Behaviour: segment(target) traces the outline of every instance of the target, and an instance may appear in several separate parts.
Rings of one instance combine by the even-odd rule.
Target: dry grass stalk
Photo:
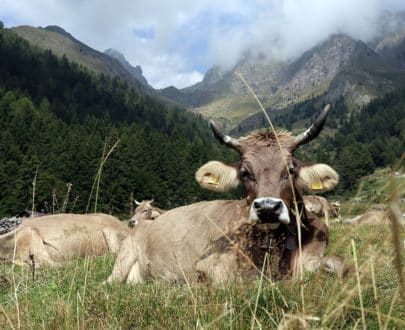
[[[356,272],[357,284],[359,296],[360,307],[361,313],[361,317],[363,328],[364,329],[366,329],[366,324],[364,308],[362,296],[361,284],[360,279],[359,269],[358,264],[357,253],[355,243],[353,239],[351,239],[353,255],[354,259]]]
[[[72,188],[72,184],[71,183],[67,183],[66,186],[67,186],[67,190],[65,198],[61,208],[60,213],[65,213],[66,211],[67,206],[69,198],[70,193]]]
[[[32,184],[33,188],[32,195],[32,210],[31,217],[33,216],[35,209],[35,198],[36,184],[38,171],[38,167],[35,172],[34,180],[33,180]]]
[[[294,189],[292,189],[295,213],[297,218],[298,243],[299,257],[299,263],[300,271],[299,271],[301,290],[300,289],[301,294],[302,312],[305,313],[305,300],[304,289],[303,276],[304,270],[303,272],[302,250],[302,240],[301,225],[302,227],[301,219],[301,215],[298,209],[297,201]],[[292,188],[293,186],[292,177],[290,171],[288,171],[288,164],[281,144],[276,131],[264,107],[250,86],[241,74],[237,72],[237,74],[258,103],[260,108],[264,114],[265,117],[269,124],[271,129],[275,135],[277,143],[280,148],[283,161],[288,174],[289,182]]]
[[[120,140],[117,140],[106,155],[105,154],[106,146],[106,142],[105,142],[102,155],[100,162],[100,166],[99,167],[92,186],[87,205],[86,209],[86,213],[87,215],[88,211],[93,193],[93,192],[96,186],[96,192],[94,210],[95,214],[97,211],[97,207],[99,191],[99,188],[101,177],[103,167],[111,154],[119,144]]]
[[[390,322],[393,309],[394,306],[399,294],[399,286],[396,290],[390,305],[389,311],[387,315],[386,321],[384,325],[384,330],[386,330],[388,327],[389,322]]]
[[[375,262],[374,257],[370,264],[370,267],[372,279],[373,288],[374,300],[376,311],[379,326],[380,330],[382,327],[382,323],[381,319],[380,310],[377,292],[377,288],[375,279],[374,262],[374,260]]]
[[[10,327],[10,328],[14,330],[15,328],[12,323],[9,317],[8,316],[7,312],[5,311],[3,306],[4,305],[0,304],[1,311],[5,318],[7,322]]]
[[[176,261],[184,279],[186,283],[187,287],[188,290],[193,301],[194,305],[194,313],[196,317],[197,315],[197,301],[194,295],[189,281],[188,280],[183,268],[177,258],[175,254],[174,257]]]
[[[55,206],[57,209],[57,202],[56,191],[54,187],[52,195],[52,214],[55,214]]]
[[[391,178],[392,196],[389,210],[390,212],[390,216],[392,228],[393,242],[394,249],[395,253],[395,257],[394,259],[395,263],[395,267],[397,271],[400,290],[402,302],[405,303],[405,282],[403,273],[402,252],[401,244],[402,242],[401,237],[401,233],[403,229],[401,223],[402,215],[401,210],[399,204],[400,195],[394,177]]]
[[[262,288],[263,280],[264,276],[264,272],[266,264],[266,261],[269,262],[268,259],[268,254],[266,251],[262,267],[261,274],[259,282],[259,286],[257,292],[254,310],[252,317],[251,325],[251,329],[253,330],[254,328],[255,323],[257,323],[260,327],[260,324],[256,316],[259,299]]]

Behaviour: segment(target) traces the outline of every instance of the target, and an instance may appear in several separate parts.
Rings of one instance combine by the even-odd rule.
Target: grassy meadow
[[[324,273],[306,274],[303,281],[293,280],[275,283],[263,278],[254,282],[220,287],[176,285],[158,282],[152,282],[136,286],[117,284],[112,286],[103,284],[111,271],[114,260],[113,255],[85,260],[78,260],[60,268],[47,268],[36,270],[34,274],[30,268],[2,264],[0,270],[0,329],[33,328],[57,329],[62,328],[96,329],[115,328],[227,328],[235,329],[246,328],[291,328],[295,326],[313,328],[359,328],[365,326],[369,328],[405,328],[405,303],[401,300],[397,269],[394,265],[394,251],[390,226],[373,226],[353,227],[335,223],[331,228],[331,243],[328,253],[340,253],[355,265],[352,240],[355,247],[359,271],[360,285],[358,285],[356,272],[343,280]]]
[[[394,248],[392,225],[380,225],[350,226],[331,221],[330,230],[330,243],[326,254],[341,254],[355,270],[348,277],[341,279],[325,273],[305,274],[303,280],[289,280],[275,283],[265,277],[255,281],[218,287],[195,284],[188,285],[151,282],[136,286],[119,284],[103,285],[111,271],[114,261],[113,255],[71,262],[64,267],[36,269],[7,264],[0,264],[0,329],[24,329],[35,328],[56,329],[75,328],[79,329],[140,328],[219,328],[240,329],[244,328],[267,329],[315,328],[330,329],[342,328],[399,329],[405,328],[405,298],[398,280],[402,265],[397,262],[396,251],[403,254],[405,238],[403,227],[395,231],[399,244]],[[384,171],[366,180],[363,187],[378,187],[385,197],[389,191],[381,180],[389,181]],[[366,205],[354,206],[352,200],[343,204],[345,215],[354,214]],[[370,197],[369,203],[377,202]]]

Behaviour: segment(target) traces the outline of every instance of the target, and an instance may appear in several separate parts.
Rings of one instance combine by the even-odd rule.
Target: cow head
[[[302,134],[295,136],[286,131],[270,132],[255,132],[243,138],[235,139],[222,133],[212,120],[211,127],[216,137],[220,142],[240,153],[240,159],[237,163],[229,165],[216,161],[209,162],[201,167],[196,173],[196,180],[202,187],[215,191],[223,192],[242,184],[246,190],[250,220],[265,223],[272,223],[275,229],[281,224],[290,224],[292,217],[292,210],[294,210],[294,199],[302,210],[302,200],[301,193],[303,189],[310,191],[325,191],[334,188],[338,181],[338,175],[331,167],[325,164],[304,164],[294,157],[293,153],[297,148],[318,136],[325,122],[330,107],[328,104],[322,111],[314,123]]]
[[[150,200],[143,200],[142,202],[134,201],[137,206],[135,210],[134,214],[130,220],[128,222],[129,227],[133,227],[139,223],[140,221],[147,220],[153,220],[154,218],[154,208],[152,204],[153,204],[154,200]]]

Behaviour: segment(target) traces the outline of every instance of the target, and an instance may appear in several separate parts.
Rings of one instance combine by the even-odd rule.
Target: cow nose
[[[253,220],[259,220],[266,223],[269,222],[280,222],[286,224],[290,224],[290,218],[287,206],[282,200],[278,198],[266,197],[260,197],[262,198],[257,198],[253,201],[250,212],[250,218]]]
[[[282,201],[280,200],[275,200],[267,198],[263,198],[263,199],[256,200],[254,203],[254,207],[259,213],[264,212],[275,212],[279,210],[282,206]]]

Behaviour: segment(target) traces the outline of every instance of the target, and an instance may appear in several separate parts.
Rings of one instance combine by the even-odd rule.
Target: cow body
[[[388,211],[375,210],[371,210],[366,212],[365,213],[352,218],[343,220],[342,223],[347,224],[371,225],[375,225],[386,224],[390,223],[390,216]]]
[[[281,226],[273,230],[269,224],[259,224],[249,219],[249,208],[246,201],[219,200],[207,202],[202,202],[170,210],[153,222],[139,224],[133,234],[126,238],[119,253],[112,273],[108,280],[110,283],[116,280],[138,283],[148,279],[161,279],[167,281],[210,281],[214,283],[221,283],[229,281],[239,281],[256,276],[261,271],[266,253],[268,256],[266,274],[276,279],[298,274],[298,250],[295,236],[291,234],[288,226]],[[308,270],[313,270],[313,262],[322,263],[323,252],[327,245],[327,227],[316,218],[306,222],[307,229],[302,229],[303,239],[304,260],[309,265]]]
[[[74,258],[90,256],[98,256],[110,252],[117,252],[120,247],[122,241],[129,233],[128,227],[115,217],[104,214],[90,214],[86,215],[72,214],[55,214],[26,220],[16,229],[4,235],[0,235],[0,260],[7,261],[14,261],[20,263],[35,263],[36,266],[51,265],[59,265]]]
[[[326,164],[305,165],[293,157],[293,151],[317,136],[329,110],[327,106],[313,125],[302,135],[295,137],[286,131],[272,132],[256,132],[237,140],[222,134],[214,123],[210,123],[214,133],[220,142],[237,151],[240,155],[240,161],[230,165],[215,161],[208,162],[196,172],[196,180],[204,188],[216,191],[225,191],[240,184],[244,186],[247,196],[245,200],[235,201],[220,201],[203,202],[170,210],[153,222],[139,224],[133,234],[124,241],[108,282],[118,281],[138,283],[148,279],[163,279],[169,281],[195,280],[221,283],[246,279],[257,275],[264,266],[267,275],[279,278],[289,275],[295,276],[299,273],[301,261],[304,269],[313,271],[323,266],[329,270],[339,273],[343,273],[343,265],[340,259],[323,257],[328,241],[328,229],[318,218],[307,215],[300,191],[316,185],[316,189],[330,190],[338,183],[338,174]],[[266,252],[269,257],[265,264]],[[301,254],[298,246],[301,242]]]
[[[309,212],[319,217],[324,217],[326,224],[329,225],[329,216],[338,217],[339,215],[339,211],[338,206],[331,203],[325,198],[321,196],[311,195],[304,195],[303,198],[305,209]]]

